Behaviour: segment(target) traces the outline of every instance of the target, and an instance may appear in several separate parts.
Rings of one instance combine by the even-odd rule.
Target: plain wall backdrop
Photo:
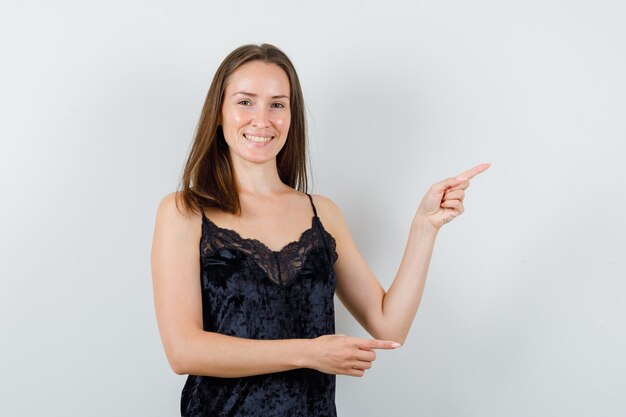
[[[339,205],[365,258],[386,289],[396,274],[416,206],[430,185],[482,162],[493,162],[491,169],[475,178],[468,192],[465,214],[443,228],[438,239],[423,300],[407,342],[398,351],[382,352],[365,378],[338,377],[337,402],[339,416],[626,416],[626,305],[624,159],[626,133],[626,4],[622,0],[570,1],[296,1],[1,1],[0,6],[0,175],[2,198],[0,209],[0,416],[176,416],[185,376],[174,375],[167,364],[155,322],[149,254],[159,199],[176,188],[208,87],[219,62],[234,48],[244,43],[274,43],[289,55],[299,72],[307,104],[314,193],[326,195]],[[337,332],[368,336],[337,301]]]

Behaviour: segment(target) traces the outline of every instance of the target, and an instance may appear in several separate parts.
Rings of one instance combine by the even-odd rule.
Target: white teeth
[[[245,138],[253,142],[262,143],[267,142],[273,138],[271,137],[264,137],[256,136],[244,135]]]

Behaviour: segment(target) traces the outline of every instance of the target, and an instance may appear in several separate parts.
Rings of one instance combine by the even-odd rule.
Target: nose
[[[257,109],[254,113],[252,121],[252,125],[256,127],[263,128],[270,126],[270,114],[268,109],[263,106]]]

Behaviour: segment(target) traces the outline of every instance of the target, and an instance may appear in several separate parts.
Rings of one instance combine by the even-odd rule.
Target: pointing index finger
[[[478,165],[464,172],[456,177],[458,179],[464,180],[468,180],[472,178],[478,174],[483,172],[488,169],[491,165],[491,163],[484,163],[479,165]]]
[[[359,348],[368,350],[373,349],[393,349],[397,348],[402,345],[396,342],[384,340],[370,339],[364,343],[360,344]]]

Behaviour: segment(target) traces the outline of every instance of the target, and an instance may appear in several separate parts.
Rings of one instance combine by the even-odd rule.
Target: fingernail
[[[397,348],[401,346],[401,344],[399,343],[395,342],[390,345],[394,348]]]

